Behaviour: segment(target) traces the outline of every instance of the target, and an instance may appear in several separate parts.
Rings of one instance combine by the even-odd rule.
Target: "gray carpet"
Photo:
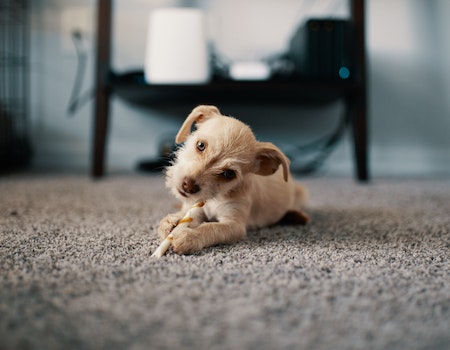
[[[273,227],[249,233],[247,241],[233,245],[208,248],[198,254],[187,256],[168,255],[157,262],[149,257],[158,244],[155,231],[159,219],[172,209],[175,202],[165,189],[161,177],[129,175],[112,177],[96,182],[81,176],[25,176],[0,178],[0,349],[450,349],[450,180],[388,179],[376,180],[370,185],[359,185],[351,179],[318,178],[304,180],[311,193],[310,212],[313,222],[307,227]]]

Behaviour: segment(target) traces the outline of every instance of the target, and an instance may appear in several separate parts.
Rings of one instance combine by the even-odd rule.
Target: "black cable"
[[[329,135],[318,140],[316,140],[308,144],[299,146],[295,146],[295,153],[291,152],[285,152],[288,158],[290,158],[293,162],[292,169],[295,173],[304,175],[313,173],[322,165],[325,160],[333,151],[344,134],[345,131],[348,124],[348,115],[344,108],[339,122],[335,130]],[[295,166],[295,162],[298,161],[299,156],[299,152],[303,157],[307,151],[315,151],[319,152],[314,159],[311,160],[300,166]]]
[[[87,61],[87,51],[83,44],[83,39],[82,35],[80,31],[72,31],[72,39],[75,47],[77,59],[77,66],[75,78],[67,111],[70,116],[71,116],[76,112],[86,103],[93,98],[94,94],[93,88],[87,91],[81,95],[81,90],[85,74]]]

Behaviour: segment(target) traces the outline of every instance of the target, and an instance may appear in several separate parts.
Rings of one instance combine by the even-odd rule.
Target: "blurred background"
[[[372,176],[450,176],[450,2],[446,0],[366,0],[366,29],[370,150],[370,169]],[[31,169],[38,171],[62,171],[89,174],[93,117],[93,99],[88,98],[73,115],[67,113],[80,62],[80,49],[86,64],[80,91],[89,98],[94,82],[96,0],[33,0],[28,3],[29,34],[27,118],[27,132],[32,152]],[[209,1],[133,0],[114,0],[113,12],[112,65],[118,71],[143,70],[149,14],[153,9],[170,6],[189,6],[204,9],[207,14],[208,35],[218,51],[229,60],[255,60],[282,53],[299,24],[307,18],[324,16],[345,17],[350,13],[346,0],[213,0]],[[132,106],[117,98],[113,98],[107,152],[107,172],[132,172],[140,160],[158,157],[163,143],[173,138],[185,117],[194,106],[174,103],[171,107],[155,109]],[[250,106],[227,105],[219,106],[223,114],[234,115],[251,125],[258,139],[273,142],[285,148],[309,142],[328,134],[335,128],[343,105],[337,102],[326,106],[317,107],[268,106],[263,109]],[[353,176],[353,151],[350,136],[348,132],[318,171],[322,174]],[[73,41],[73,32],[78,32],[78,42]],[[0,89],[6,89],[4,81]]]

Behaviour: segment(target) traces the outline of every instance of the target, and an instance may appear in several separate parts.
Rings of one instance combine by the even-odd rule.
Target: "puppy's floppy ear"
[[[269,142],[258,142],[255,158],[254,173],[265,176],[274,174],[278,169],[281,164],[283,168],[283,176],[285,181],[288,181],[289,169],[289,160],[278,147]]]
[[[193,109],[193,110],[188,116],[181,127],[175,139],[176,143],[180,143],[184,142],[190,133],[193,123],[200,123],[212,117],[220,116],[221,114],[217,107],[208,105],[200,105]]]

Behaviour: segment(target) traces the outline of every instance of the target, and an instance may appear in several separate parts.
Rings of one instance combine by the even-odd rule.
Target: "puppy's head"
[[[239,189],[248,174],[252,173],[264,176],[271,175],[282,165],[284,178],[287,182],[289,162],[285,156],[277,147],[270,143],[257,141],[249,127],[235,118],[223,116],[216,107],[203,105],[195,108],[186,119],[176,137],[176,143],[185,143],[177,152],[175,161],[167,170],[166,184],[179,199],[190,198],[194,200],[205,200],[228,194]],[[196,131],[191,131],[194,123],[196,127]]]

